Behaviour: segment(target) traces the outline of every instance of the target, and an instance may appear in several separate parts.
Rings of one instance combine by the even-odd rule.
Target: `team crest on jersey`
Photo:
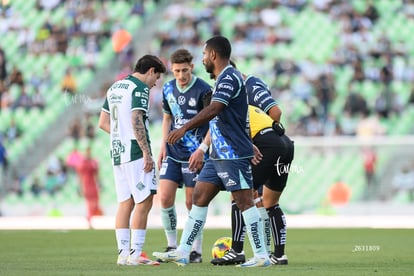
[[[178,99],[178,104],[180,105],[184,105],[186,101],[186,100],[184,96],[179,96]]]
[[[189,99],[189,104],[188,102],[189,106],[193,107],[196,106],[196,102],[195,97],[194,99],[193,97]]]

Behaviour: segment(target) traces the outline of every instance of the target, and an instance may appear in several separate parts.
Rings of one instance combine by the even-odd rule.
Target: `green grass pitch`
[[[412,229],[289,229],[286,252],[289,258],[289,266],[275,266],[264,268],[239,268],[231,266],[214,266],[209,263],[211,259],[211,246],[218,237],[231,235],[229,229],[206,229],[204,233],[203,264],[191,264],[185,267],[179,267],[172,263],[162,264],[157,267],[136,266],[132,267],[128,266],[118,267],[116,263],[117,254],[114,230],[76,230],[60,231],[52,230],[48,231],[40,230],[6,230],[0,231],[0,275],[151,275],[155,276],[168,275],[261,275],[413,275],[414,265],[414,233]],[[166,244],[163,231],[159,229],[148,229],[144,251],[152,258],[152,251],[162,251]],[[245,248],[247,258],[253,256],[247,241]]]

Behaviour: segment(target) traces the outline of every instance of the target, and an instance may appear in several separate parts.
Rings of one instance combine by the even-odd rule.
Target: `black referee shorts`
[[[257,165],[252,165],[252,170],[254,187],[261,195],[262,185],[264,185],[274,191],[282,192],[286,185],[291,164],[294,157],[294,145],[288,136],[284,135],[280,136],[271,128],[268,128],[261,131],[253,138],[253,142],[259,149],[263,155],[261,162]]]

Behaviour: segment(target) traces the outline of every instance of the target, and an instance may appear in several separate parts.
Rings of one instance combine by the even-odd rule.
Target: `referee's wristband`
[[[202,142],[198,148],[199,149],[204,153],[206,153],[209,148],[209,146],[207,144],[203,143]]]

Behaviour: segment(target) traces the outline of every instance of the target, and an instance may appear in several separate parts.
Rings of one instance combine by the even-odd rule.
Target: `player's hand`
[[[191,172],[195,172],[200,171],[203,165],[204,155],[203,151],[199,149],[196,150],[196,151],[192,153],[189,159],[189,169]]]
[[[154,168],[154,163],[153,159],[151,155],[144,155],[143,157],[144,163],[144,167],[143,169],[145,173],[147,173],[151,172]]]
[[[172,130],[168,135],[167,139],[167,143],[169,144],[173,144],[177,142],[178,140],[184,136],[186,131],[185,130],[184,128],[180,128],[178,129]]]
[[[162,165],[162,161],[166,159],[166,147],[164,146],[162,146],[160,150],[160,152],[158,156],[157,165],[159,170],[160,170]]]
[[[258,165],[262,159],[263,155],[257,147],[253,144],[254,157],[251,160],[252,164],[254,165]]]

